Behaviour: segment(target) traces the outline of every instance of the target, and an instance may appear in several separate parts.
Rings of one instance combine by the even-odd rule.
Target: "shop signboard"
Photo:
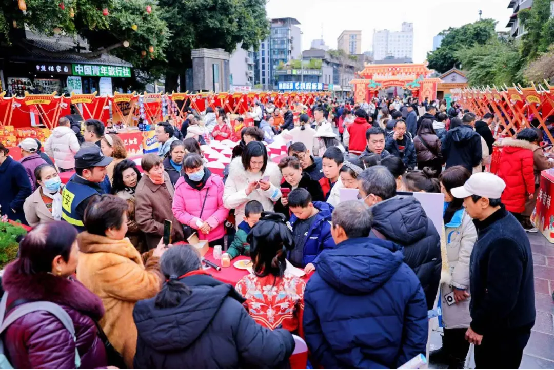
[[[68,76],[67,79],[67,86],[68,90],[70,93],[81,94],[83,93],[82,86],[82,81],[81,77],[77,76]]]
[[[77,76],[108,77],[131,77],[131,68],[129,67],[98,65],[73,64],[72,69],[73,75]]]
[[[71,75],[72,73],[71,64],[51,63],[36,63],[35,66],[35,73],[56,74]]]
[[[296,82],[279,82],[278,86],[279,90],[283,90],[304,91],[320,91],[324,89],[324,84],[322,83]]]

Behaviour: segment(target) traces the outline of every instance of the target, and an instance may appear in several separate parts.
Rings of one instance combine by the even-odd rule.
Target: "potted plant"
[[[6,265],[10,262],[16,258],[18,250],[19,243],[18,242],[21,238],[21,236],[27,235],[27,231],[22,227],[8,222],[7,219],[2,218],[0,221],[0,270],[3,270]]]

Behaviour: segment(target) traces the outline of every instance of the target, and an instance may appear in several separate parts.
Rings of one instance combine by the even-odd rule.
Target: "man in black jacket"
[[[473,220],[478,233],[478,239],[473,248],[470,261],[470,290],[471,294],[470,313],[472,321],[466,335],[466,339],[475,345],[475,360],[477,368],[519,368],[523,352],[536,319],[532,256],[529,242],[525,232],[517,219],[506,210],[500,199],[506,185],[498,176],[488,173],[476,173],[461,187],[452,189],[451,194],[457,198],[463,198],[466,211]]]
[[[417,156],[414,144],[411,135],[407,133],[406,124],[403,120],[397,120],[394,124],[393,129],[393,133],[389,134],[386,139],[386,150],[392,155],[401,158],[408,169],[413,169],[417,167]]]
[[[419,130],[420,127],[423,120],[424,119],[430,119],[431,121],[435,121],[436,119],[436,107],[431,105],[428,105],[426,109],[426,113],[421,116],[418,120],[417,123],[417,129]]]
[[[487,144],[488,150],[491,155],[493,150],[492,146],[495,140],[491,131],[489,127],[494,117],[491,113],[487,113],[483,116],[483,120],[480,120],[475,123],[475,128],[476,132],[480,134],[483,138]]]
[[[414,272],[418,277],[425,294],[428,311],[432,309],[438,290],[441,273],[442,262],[440,244],[440,237],[433,223],[427,216],[420,203],[412,196],[404,196],[396,195],[396,182],[394,177],[385,166],[373,166],[363,171],[358,178],[360,182],[359,192],[366,204],[371,207],[373,218],[371,237],[389,240],[404,247],[404,261]]]
[[[473,130],[475,119],[475,115],[471,113],[466,113],[461,121],[456,118],[452,118],[450,129],[447,133],[442,148],[442,154],[446,161],[446,168],[458,165],[465,167],[471,173],[474,167],[480,165],[482,158],[482,153],[481,136]]]

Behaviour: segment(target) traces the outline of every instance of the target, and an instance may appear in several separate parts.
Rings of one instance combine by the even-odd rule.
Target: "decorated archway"
[[[388,64],[378,65],[366,64],[364,70],[358,73],[361,78],[354,79],[349,83],[353,85],[354,93],[354,98],[356,103],[368,102],[372,98],[378,95],[379,91],[392,87],[399,87],[411,91],[413,97],[417,97],[423,100],[427,98],[430,100],[437,98],[437,91],[438,85],[442,82],[440,78],[429,77],[434,71],[428,69],[426,64]]]

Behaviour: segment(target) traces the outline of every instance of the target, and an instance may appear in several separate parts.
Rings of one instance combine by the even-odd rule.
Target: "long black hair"
[[[252,229],[247,237],[247,241],[250,245],[250,253],[253,264],[253,269],[256,276],[263,277],[270,275],[277,277],[283,277],[286,266],[286,257],[287,251],[293,249],[294,245],[293,237],[291,232],[285,223],[286,219],[284,215],[279,213],[264,212],[261,219]]]
[[[458,187],[463,186],[468,179],[470,178],[471,174],[465,167],[461,166],[454,166],[443,171],[439,177],[439,180],[442,184],[448,193],[450,194],[451,189]],[[464,200],[460,198],[454,198],[449,204],[444,214],[443,219],[445,224],[451,221],[452,217],[454,213],[463,208],[463,204]]]
[[[112,194],[116,194],[117,192],[122,191],[126,189],[123,179],[123,172],[131,167],[134,170],[137,176],[137,184],[141,179],[142,175],[138,169],[135,162],[129,159],[125,159],[117,164],[114,169],[113,176],[112,190]]]
[[[183,296],[187,296],[192,292],[181,280],[184,275],[195,270],[199,270],[201,266],[200,257],[194,247],[187,245],[176,245],[165,251],[160,262],[160,269],[166,280],[161,290],[155,297],[155,307],[160,309],[176,307],[181,301]]]

